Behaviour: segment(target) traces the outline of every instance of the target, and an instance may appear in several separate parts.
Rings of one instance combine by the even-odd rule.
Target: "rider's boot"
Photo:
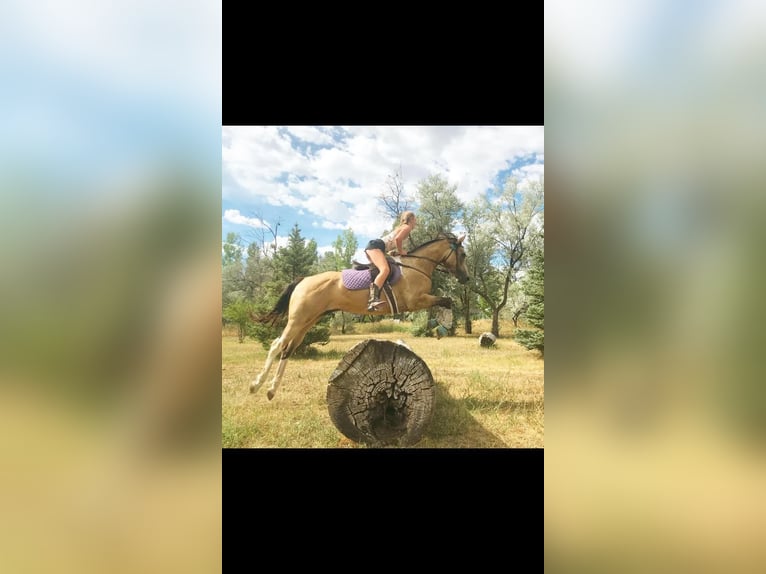
[[[380,289],[375,283],[371,283],[369,291],[369,297],[367,310],[372,311],[376,310],[377,306],[381,305],[383,302],[380,298]]]

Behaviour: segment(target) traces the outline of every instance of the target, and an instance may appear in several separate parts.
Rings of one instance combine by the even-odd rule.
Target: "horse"
[[[268,400],[273,399],[283,376],[289,358],[296,348],[300,345],[309,329],[325,314],[339,310],[360,315],[382,315],[396,312],[415,311],[436,306],[451,308],[452,300],[430,294],[432,283],[431,276],[435,269],[445,270],[455,276],[462,285],[469,281],[464,248],[462,244],[465,236],[457,237],[450,233],[442,233],[434,239],[422,244],[400,258],[399,262],[388,260],[392,268],[387,282],[392,283],[396,264],[401,269],[392,288],[396,309],[392,309],[390,295],[382,290],[387,304],[381,305],[374,311],[367,310],[370,278],[369,272],[365,271],[364,281],[351,289],[344,286],[344,277],[349,271],[330,271],[299,278],[285,288],[272,311],[255,319],[261,322],[274,324],[287,313],[288,321],[281,334],[272,342],[262,371],[250,384],[250,392],[254,393],[262,386],[277,356],[281,357],[276,372],[267,393]],[[373,272],[377,269],[370,265]]]

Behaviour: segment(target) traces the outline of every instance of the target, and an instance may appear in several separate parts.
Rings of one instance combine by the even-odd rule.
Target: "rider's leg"
[[[380,291],[390,272],[389,266],[386,258],[384,252],[378,249],[365,250],[368,259],[380,270],[374,281],[370,286],[370,297],[368,303],[368,310],[375,310],[382,302],[380,298]]]

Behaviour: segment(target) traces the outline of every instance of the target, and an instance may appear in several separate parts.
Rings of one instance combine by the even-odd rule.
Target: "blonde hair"
[[[400,223],[396,226],[382,238],[386,246],[384,251],[389,251],[396,249],[395,238],[404,225],[409,225],[410,221],[415,217],[415,213],[411,211],[405,211],[400,216]]]

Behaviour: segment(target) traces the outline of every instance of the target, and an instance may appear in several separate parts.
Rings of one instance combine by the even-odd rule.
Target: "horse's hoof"
[[[273,398],[275,394],[275,392],[271,390],[270,389],[267,393],[267,397],[270,402]]]
[[[254,380],[250,385],[249,387],[249,391],[251,394],[256,392],[258,386]]]

